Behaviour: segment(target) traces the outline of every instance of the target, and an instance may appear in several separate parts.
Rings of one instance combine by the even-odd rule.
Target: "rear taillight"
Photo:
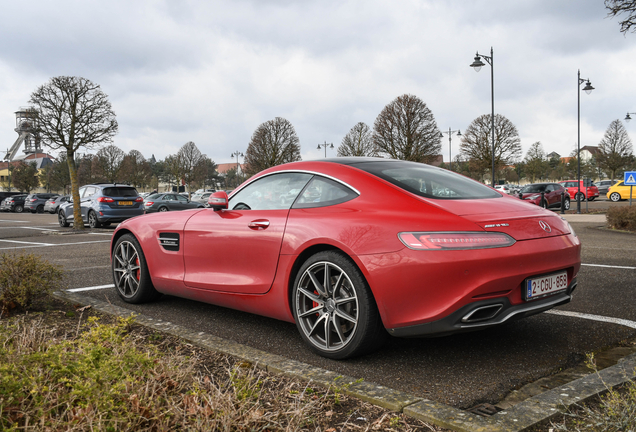
[[[136,198],[135,201],[136,202],[143,202],[143,198],[140,196]]]
[[[37,200],[37,198],[32,198],[34,199],[30,199],[30,202],[36,202]]]
[[[155,203],[153,202],[149,202],[151,201],[147,202],[146,201],[145,206],[151,206]]]
[[[99,202],[108,202],[106,203],[114,202],[114,199],[109,197],[100,197],[96,200]]]
[[[480,249],[506,247],[513,245],[516,241],[507,234],[490,232],[405,232],[397,234],[401,241],[408,247],[415,250],[447,250]]]

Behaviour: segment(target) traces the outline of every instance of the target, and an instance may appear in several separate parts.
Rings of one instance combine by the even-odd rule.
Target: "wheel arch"
[[[133,232],[127,229],[124,228],[117,230],[114,234],[111,241],[110,248],[110,256],[112,260],[113,249],[115,244],[117,243],[118,239],[127,234],[128,234],[132,235],[139,243],[139,239],[135,236]]]

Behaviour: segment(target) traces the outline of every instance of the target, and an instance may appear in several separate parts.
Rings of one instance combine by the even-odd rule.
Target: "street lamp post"
[[[231,154],[232,159],[234,157],[236,157],[237,163],[236,175],[237,177],[237,184],[236,186],[238,187],[240,183],[239,182],[239,157],[244,157],[244,155],[243,153],[239,151],[236,151]]]
[[[589,95],[594,88],[592,87],[589,79],[580,79],[580,69],[577,72],[577,138],[577,186],[578,188],[576,197],[577,205],[577,214],[581,214],[581,209],[580,200],[581,196],[580,187],[580,91],[582,83],[586,82],[586,86],[582,89]]]
[[[491,105],[492,109],[491,116],[492,149],[492,187],[496,186],[495,185],[495,128],[494,123],[495,119],[494,100],[494,66],[493,49],[491,46],[490,55],[491,56],[481,55],[477,52],[473,63],[469,66],[473,67],[476,72],[479,72],[481,68],[485,65],[481,60],[482,56],[491,67]]]
[[[461,134],[460,130],[457,130],[453,131],[450,127],[448,131],[444,131],[440,133],[440,138],[444,136],[442,135],[446,133],[448,134],[449,142],[449,170],[453,171],[452,170],[452,155],[451,148],[452,134],[456,133],[458,137],[462,135]]]
[[[326,152],[328,146],[331,149],[335,148],[334,147],[333,143],[326,143],[326,140],[325,143],[321,144],[318,144],[318,145],[317,149],[320,150],[322,146],[323,147],[324,147],[325,154],[325,158],[327,157]]]

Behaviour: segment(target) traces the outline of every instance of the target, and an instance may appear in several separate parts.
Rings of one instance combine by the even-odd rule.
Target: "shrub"
[[[22,255],[15,255],[1,254],[0,259],[0,316],[15,306],[27,309],[32,306],[36,300],[45,298],[47,294],[54,290],[62,288],[62,280],[63,272],[58,266],[54,266],[38,256],[32,254]]]
[[[636,231],[636,206],[624,206],[618,207],[609,208],[607,214],[606,214],[608,226],[610,228],[623,230]]]

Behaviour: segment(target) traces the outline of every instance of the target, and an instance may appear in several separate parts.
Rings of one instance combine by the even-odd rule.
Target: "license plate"
[[[133,205],[133,202],[131,201],[119,201],[118,204],[121,205]]]
[[[525,284],[525,300],[528,301],[542,297],[552,295],[566,289],[568,285],[567,272],[563,271],[558,273],[540,277],[526,279]]]

